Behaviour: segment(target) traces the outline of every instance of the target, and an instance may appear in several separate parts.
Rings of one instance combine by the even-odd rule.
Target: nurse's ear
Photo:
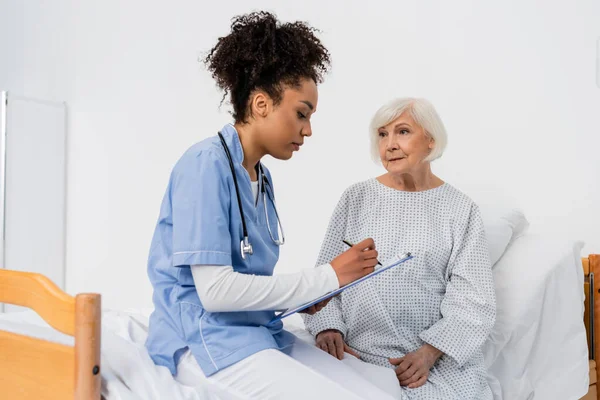
[[[259,117],[263,117],[263,118],[267,116],[272,107],[272,101],[269,96],[265,93],[261,91],[258,91],[251,96],[250,109],[251,116],[255,117],[255,118]]]

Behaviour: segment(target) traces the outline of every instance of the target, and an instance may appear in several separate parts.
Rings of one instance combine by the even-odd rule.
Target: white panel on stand
[[[64,103],[57,103],[25,98],[8,93],[5,110],[6,122],[4,145],[5,166],[4,173],[4,234],[3,267],[9,269],[42,273],[64,290],[65,286],[66,170],[66,108]],[[5,311],[15,311],[23,308],[6,305]]]

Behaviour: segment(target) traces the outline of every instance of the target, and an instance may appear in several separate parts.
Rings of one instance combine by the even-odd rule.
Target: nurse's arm
[[[339,287],[339,283],[336,273],[329,263],[315,268],[307,268],[297,273],[268,276],[251,275],[235,272],[231,266],[215,265],[192,265],[191,269],[198,296],[205,310],[209,312],[226,312],[276,310],[290,308],[311,300]]]

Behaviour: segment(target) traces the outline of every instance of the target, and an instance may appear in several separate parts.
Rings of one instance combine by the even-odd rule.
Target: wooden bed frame
[[[101,387],[100,361],[101,307],[100,294],[79,294],[75,297],[69,296],[47,278],[41,274],[0,269],[0,302],[28,307],[34,310],[51,326],[61,332],[74,337],[74,346],[63,345],[0,330],[0,397],[7,399],[58,399],[99,400]]]
[[[587,334],[588,346],[590,353],[590,359],[589,363],[590,373],[590,388],[588,393],[582,400],[600,400],[600,391],[597,387],[597,383],[600,379],[600,368],[596,368],[596,364],[600,358],[600,254],[592,254],[587,257],[582,258],[582,262],[585,280],[584,284],[585,304],[584,320]],[[598,283],[594,282],[598,278]]]
[[[3,398],[18,399],[56,399],[99,400],[101,387],[100,362],[101,303],[100,294],[79,294],[74,298],[61,290],[47,278],[40,274],[0,269],[0,302],[28,307],[34,310],[52,327],[75,338],[75,346],[68,346],[12,333],[0,331],[0,386]],[[600,282],[600,254],[595,254],[581,259],[585,277],[584,289],[586,297],[584,319],[590,353],[590,387],[587,395],[581,400],[599,400],[597,385],[600,369],[596,369],[596,360],[600,360],[600,284],[596,285],[594,279],[596,275]]]

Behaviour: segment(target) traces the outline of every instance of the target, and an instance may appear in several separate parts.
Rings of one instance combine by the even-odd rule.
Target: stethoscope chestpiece
[[[241,241],[240,245],[240,249],[241,255],[244,260],[246,259],[246,254],[248,254],[252,255],[253,253],[253,248],[249,241],[248,237],[247,236]]]

